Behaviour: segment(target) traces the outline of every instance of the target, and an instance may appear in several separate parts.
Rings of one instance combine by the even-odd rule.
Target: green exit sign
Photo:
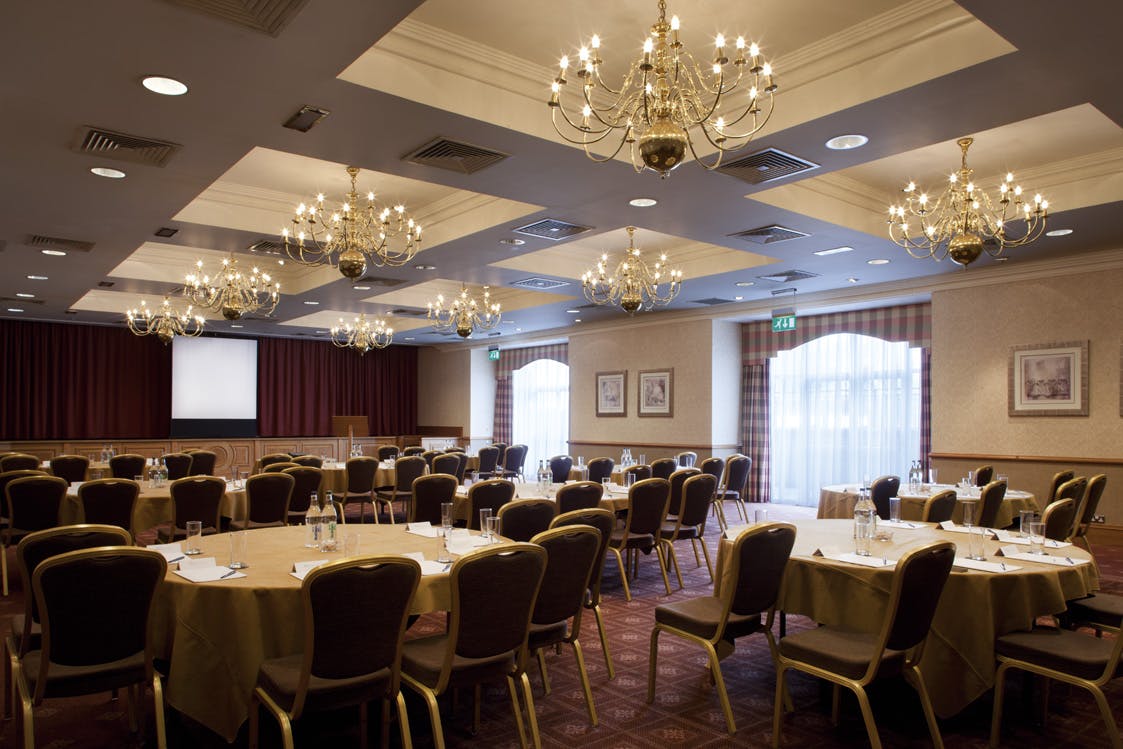
[[[796,314],[775,315],[772,319],[772,332],[784,332],[797,330]]]
[[[498,361],[500,358],[500,352],[498,347],[491,347],[488,351],[488,357],[490,361]]]

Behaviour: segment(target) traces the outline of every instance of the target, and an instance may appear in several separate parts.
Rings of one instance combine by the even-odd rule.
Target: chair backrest
[[[879,477],[872,482],[870,488],[870,494],[878,515],[882,520],[888,520],[890,516],[889,498],[897,496],[900,484],[900,477],[893,475],[885,475]]]
[[[677,470],[678,465],[674,458],[661,458],[651,462],[651,468],[652,478],[656,478],[669,479],[672,474]]]
[[[994,465],[986,464],[975,469],[975,485],[980,488],[985,486],[994,480]]]
[[[497,442],[492,443],[498,450],[498,457],[499,465],[505,465],[505,459],[506,451],[508,446],[507,443]]]
[[[756,525],[736,537],[730,561],[735,578],[723,583],[721,589],[725,612],[731,612],[740,616],[749,616],[770,610],[776,603],[784,573],[796,536],[796,527],[788,523],[768,523]]]
[[[1073,499],[1075,503],[1082,500],[1086,490],[1087,484],[1087,477],[1079,476],[1063,483],[1057,490],[1052,500],[1054,502],[1064,499]]]
[[[1068,469],[1055,473],[1046,499],[1046,504],[1057,498],[1057,492],[1061,485],[1068,481],[1072,480],[1075,476],[1075,471]]]
[[[458,466],[455,474],[458,484],[463,483],[469,460],[469,456],[464,451],[461,447],[459,450],[455,451],[459,458]]]
[[[191,470],[193,463],[193,456],[185,453],[172,453],[164,455],[164,465],[166,466],[169,480],[176,480],[191,475]]]
[[[526,499],[512,501],[505,504],[498,511],[500,533],[503,537],[520,542],[530,541],[536,535],[548,529],[556,514],[557,506],[554,501],[547,499]]]
[[[573,618],[571,637],[575,639],[579,635],[580,619],[590,582],[595,573],[601,540],[601,533],[596,527],[583,525],[568,525],[543,531],[535,535],[530,541],[546,549],[547,563],[542,582],[532,616],[532,623],[542,625],[554,624]]]
[[[564,483],[569,480],[569,476],[572,469],[573,461],[572,457],[567,455],[558,455],[549,459],[549,469],[550,469],[553,483]]]
[[[376,474],[378,467],[378,459],[368,456],[351,457],[346,461],[345,466],[347,481],[347,492],[358,494],[369,493],[373,491]]]
[[[310,677],[335,680],[350,679],[388,669],[391,675],[383,696],[392,697],[399,691],[402,646],[412,600],[421,576],[420,566],[416,561],[398,556],[366,556],[337,561],[315,568],[305,578],[302,585],[305,642],[302,665],[292,710],[293,718],[298,717],[303,709]]]
[[[438,473],[434,473],[416,478],[411,487],[411,501],[409,505],[408,522],[428,522],[434,525],[440,525],[442,521],[441,507],[443,503],[453,502],[459,483],[453,475]]]
[[[273,464],[291,462],[291,456],[287,453],[275,453],[271,454],[268,454],[260,458],[258,462],[261,469],[262,470]]]
[[[926,545],[909,552],[898,561],[894,574],[885,621],[880,640],[884,648],[907,651],[922,645],[928,634],[934,614],[955,558],[955,544],[945,541]],[[880,650],[866,674],[871,678],[876,672],[876,664],[880,659]]]
[[[425,474],[429,464],[423,456],[403,456],[395,460],[395,487],[397,492],[408,493],[412,491],[413,480]]]
[[[30,476],[46,476],[50,475],[45,471],[34,469],[21,469],[3,472],[0,472],[0,514],[7,516],[8,510],[6,495],[6,487],[8,483],[14,480]]]
[[[68,483],[62,478],[44,475],[32,475],[13,479],[8,482],[5,488],[8,509],[9,533],[13,531],[24,532],[43,530],[58,525],[60,508],[69,487]]]
[[[925,502],[922,519],[926,522],[937,523],[952,519],[957,500],[956,491],[948,489],[931,496]]]
[[[112,457],[109,461],[110,472],[112,477],[119,478],[133,479],[136,475],[144,475],[146,466],[146,460],[144,456],[137,454],[127,453]]]
[[[598,507],[603,496],[604,488],[602,484],[590,481],[581,481],[563,486],[559,488],[556,495],[557,509],[558,515],[581,509],[588,509]]]
[[[429,467],[433,473],[441,473],[455,476],[459,466],[461,458],[459,453],[444,453],[435,457]]]
[[[1084,527],[1093,522],[1101,498],[1106,485],[1106,474],[1099,474],[1091,477],[1088,481],[1085,493],[1078,514],[1079,535],[1084,535]]]
[[[301,465],[293,461],[286,461],[284,462],[276,462],[263,467],[261,472],[262,474],[278,472],[282,472],[289,468],[298,467]]]
[[[86,480],[90,459],[80,455],[59,455],[49,461],[52,474],[64,479],[69,483],[80,482]]]
[[[685,451],[677,454],[675,457],[678,467],[694,467],[697,461],[697,453],[692,451]]]
[[[980,512],[977,521],[977,526],[988,528],[994,528],[1007,490],[1007,481],[992,481],[983,486],[980,493]]]
[[[212,451],[198,449],[191,452],[192,459],[191,472],[191,476],[203,476],[214,475],[217,458],[217,454]]]
[[[434,459],[443,453],[441,451],[433,450],[426,450],[420,455],[424,460],[427,467],[432,468],[432,464]]]
[[[41,463],[39,458],[32,455],[19,453],[15,453],[10,455],[0,458],[0,471],[5,472],[17,470],[39,470]]]
[[[1045,526],[1045,534],[1046,538],[1059,541],[1065,541],[1071,536],[1077,508],[1075,500],[1068,497],[1049,504],[1043,513],[1042,520]]]
[[[729,458],[726,463],[724,492],[736,493],[739,498],[744,499],[753,460],[747,456],[738,454]]]
[[[318,468],[322,468],[323,464],[323,457],[312,455],[300,455],[292,458],[292,462],[302,466]]]
[[[252,522],[261,524],[272,523],[287,524],[289,506],[295,483],[294,477],[283,472],[271,472],[254,475],[248,478],[246,484],[247,519]]]
[[[482,474],[491,474],[495,472],[498,463],[499,453],[499,449],[493,445],[489,445],[480,448],[478,452],[478,459],[479,463],[478,472]]]
[[[633,482],[640,481],[646,479],[652,478],[652,470],[650,465],[640,464],[636,464],[624,469],[625,481],[626,486],[627,476],[633,476]]]
[[[610,478],[612,474],[615,464],[613,459],[608,457],[599,457],[592,460],[587,464],[588,474],[588,480],[600,483],[606,478]]]
[[[504,468],[509,472],[522,474],[524,468],[526,456],[528,451],[528,446],[523,444],[516,444],[507,448],[504,457]]]
[[[712,475],[699,472],[687,478],[682,487],[681,492],[682,498],[679,515],[679,524],[683,527],[697,527],[699,536],[703,536],[712,498],[716,488],[716,480]]]
[[[311,505],[311,493],[318,493],[322,483],[323,471],[319,468],[308,466],[299,465],[285,469],[281,472],[294,478],[294,483],[288,509],[289,514],[306,513]]]
[[[399,456],[400,452],[399,448],[395,445],[379,445],[376,450],[376,457],[381,461],[395,460]]]
[[[36,568],[32,578],[32,585],[42,624],[42,653],[34,700],[42,700],[51,666],[92,666],[109,664],[144,653],[147,674],[151,674],[151,652],[147,645],[151,604],[157,587],[165,577],[167,564],[163,556],[156,551],[128,546],[109,546],[67,552],[44,560]]]
[[[78,499],[83,508],[84,518],[87,523],[114,526],[131,530],[133,513],[141,488],[133,479],[115,479],[111,478],[84,482],[78,489]]]
[[[492,509],[493,514],[497,514],[501,507],[513,499],[516,489],[514,483],[503,479],[492,479],[475,483],[468,489],[468,498],[470,509],[470,514],[468,520],[468,528],[479,531],[479,510],[485,508]]]
[[[669,509],[669,514],[676,516],[681,514],[681,507],[683,495],[682,488],[687,479],[702,472],[696,468],[690,467],[677,469],[670,477],[671,491]]]
[[[25,594],[24,599],[24,625],[20,635],[20,654],[26,653],[31,644],[32,624],[40,621],[35,597],[32,592],[32,580],[34,572],[40,563],[48,558],[72,551],[105,546],[128,546],[133,542],[129,532],[120,527],[108,525],[82,524],[81,525],[61,526],[28,534],[20,541],[16,551],[16,561]]]
[[[612,534],[616,526],[616,519],[614,514],[609,510],[602,508],[588,508],[557,515],[551,523],[550,528],[566,527],[576,525],[590,526],[598,530],[600,539],[594,570],[589,583],[589,596],[586,602],[587,608],[599,605],[603,567]]]
[[[667,514],[670,499],[671,485],[667,479],[652,478],[633,484],[629,491],[629,512],[625,528],[626,534],[640,535],[647,534],[657,535]]]
[[[718,483],[721,481],[725,464],[725,461],[719,457],[708,457],[699,464],[699,467],[702,472],[713,476]]]
[[[408,446],[401,450],[400,455],[403,456],[409,456],[422,455],[426,451],[424,447],[418,446]]]
[[[226,485],[223,479],[211,476],[192,476],[172,482],[169,489],[173,506],[174,525],[178,528],[184,528],[189,520],[201,521],[203,529],[212,528],[217,532],[220,526],[219,515],[221,500],[226,490]]]

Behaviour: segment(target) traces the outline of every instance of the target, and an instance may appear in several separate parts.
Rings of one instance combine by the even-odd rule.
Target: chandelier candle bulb
[[[446,306],[443,295],[438,294],[436,302],[429,302],[427,316],[432,322],[434,329],[440,332],[456,332],[461,338],[469,338],[476,329],[489,330],[498,326],[501,320],[501,304],[491,302],[489,286],[483,286],[482,303],[470,296],[466,286],[462,286],[461,293]]]
[[[360,314],[352,323],[348,324],[340,317],[338,325],[331,328],[330,333],[332,342],[336,347],[345,348],[353,348],[363,355],[372,348],[382,349],[388,346],[393,340],[393,329],[387,326],[385,321],[381,320],[369,321],[364,314]]]
[[[131,332],[138,336],[155,335],[165,345],[171,342],[176,335],[193,337],[202,334],[205,319],[200,315],[192,315],[193,306],[189,305],[185,312],[180,313],[172,307],[169,299],[165,297],[159,312],[153,312],[142,299],[139,307],[126,311],[127,324]]]

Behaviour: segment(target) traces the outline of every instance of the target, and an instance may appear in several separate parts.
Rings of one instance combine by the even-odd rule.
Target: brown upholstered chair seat
[[[310,675],[304,710],[315,711],[335,708],[342,704],[346,705],[376,701],[384,697],[391,675],[389,667],[372,673],[354,677],[334,679],[318,677],[314,674]],[[303,653],[288,656],[266,660],[261,664],[258,676],[257,687],[261,688],[286,711],[292,710],[304,659]]]
[[[403,646],[402,669],[416,680],[429,686],[436,686],[449,645],[447,635],[437,635],[406,641]],[[471,658],[454,654],[448,685],[452,687],[475,684],[492,679],[502,679],[515,671],[514,651],[489,657]]]
[[[657,606],[656,611],[656,623],[684,631],[704,639],[710,639],[714,637],[720,624],[720,619],[725,603],[721,598],[712,596],[704,596]],[[730,640],[760,631],[762,625],[760,614],[750,615],[739,615],[731,611],[727,621],[723,639]]]
[[[670,538],[675,537],[675,531],[678,524],[673,517],[664,522],[660,530],[660,534],[661,538]],[[699,537],[700,526],[682,526],[678,531],[677,539],[686,539]]]
[[[783,638],[778,642],[781,655],[854,679],[860,679],[866,672],[877,651],[879,633],[856,632],[823,627],[798,633],[798,638]],[[899,673],[905,652],[886,648],[877,675],[882,677]]]
[[[1115,640],[1095,637],[1063,629],[1038,628],[1031,631],[1014,632],[998,637],[995,643],[995,651],[997,655],[1029,662],[1093,681],[1101,677],[1115,646]],[[1115,677],[1123,675],[1123,664],[1116,671]]]
[[[1068,602],[1068,611],[1072,618],[1078,622],[1115,628],[1119,628],[1123,622],[1123,596],[1104,593],[1096,593],[1094,595]]]
[[[65,697],[88,694],[92,692],[107,691],[145,680],[145,655],[143,651],[107,664],[97,664],[86,666],[76,666],[51,663],[45,697]],[[38,677],[42,650],[29,651],[21,660],[28,686],[34,690]]]
[[[655,539],[653,534],[645,534],[627,533],[622,529],[615,529],[612,534],[610,544],[614,547],[619,549],[628,548],[637,548],[643,551],[648,552],[655,546]]]
[[[567,635],[567,621],[559,621],[554,623],[540,624],[531,623],[529,633],[528,648],[532,653],[540,648],[549,646],[564,640]]]

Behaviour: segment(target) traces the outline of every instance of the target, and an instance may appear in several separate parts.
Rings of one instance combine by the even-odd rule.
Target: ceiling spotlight
[[[97,176],[114,179],[121,179],[126,177],[126,172],[116,169],[104,167],[93,167],[89,171]]]
[[[828,149],[835,150],[848,150],[861,147],[867,144],[869,140],[867,136],[859,134],[848,134],[836,136],[826,141],[825,145]]]
[[[312,306],[317,306],[321,303],[318,301],[303,301],[304,306],[305,305]]]
[[[735,302],[736,301],[741,301],[745,298],[742,296],[738,296],[740,295],[734,297]]]
[[[657,200],[652,198],[644,197],[636,198],[629,201],[629,205],[636,207],[651,207],[657,205]]]
[[[36,296],[34,294],[26,293],[16,293],[16,296],[20,298],[24,298],[29,299],[33,298]]]
[[[404,339],[402,340],[409,341],[414,341],[415,339],[415,337],[404,337]]]
[[[867,265],[884,265],[890,262],[888,259],[872,259],[867,261]]]
[[[847,283],[855,284],[859,282],[859,279],[855,277],[851,277],[847,278]]]
[[[502,244],[510,246],[521,246],[525,244],[525,240],[517,238],[505,238],[498,241]]]
[[[736,287],[750,287],[755,285],[755,282],[751,281],[742,281],[734,283]]]
[[[1046,232],[1045,235],[1049,237],[1058,237],[1065,236],[1069,235],[1073,233],[1073,229],[1064,228],[1062,229],[1057,229],[1051,230]]]
[[[29,280],[44,281],[48,280],[48,276],[38,275],[28,275],[25,277]]]
[[[367,285],[352,285],[353,290],[366,291],[371,289],[371,287]]]
[[[51,249],[44,249],[40,251],[42,254],[50,256],[65,256],[68,254],[64,251]]]
[[[245,326],[238,324],[233,324],[230,326],[231,328],[240,329],[244,327]]]
[[[853,247],[844,246],[812,252],[815,256],[827,256],[849,252],[853,251]]]
[[[7,308],[7,311],[11,313],[20,313],[24,312],[24,309],[18,308]]]
[[[425,264],[418,264],[414,266],[415,269],[423,271],[431,271],[436,269],[435,265]]]
[[[579,323],[583,321],[582,320],[581,318],[575,318],[574,321],[575,323]]]
[[[573,309],[567,309],[566,312],[570,314],[580,314],[580,310],[575,308],[571,308]]]
[[[180,81],[169,77],[151,75],[142,79],[142,85],[148,90],[154,93],[169,96],[179,96],[187,93],[188,87]]]

